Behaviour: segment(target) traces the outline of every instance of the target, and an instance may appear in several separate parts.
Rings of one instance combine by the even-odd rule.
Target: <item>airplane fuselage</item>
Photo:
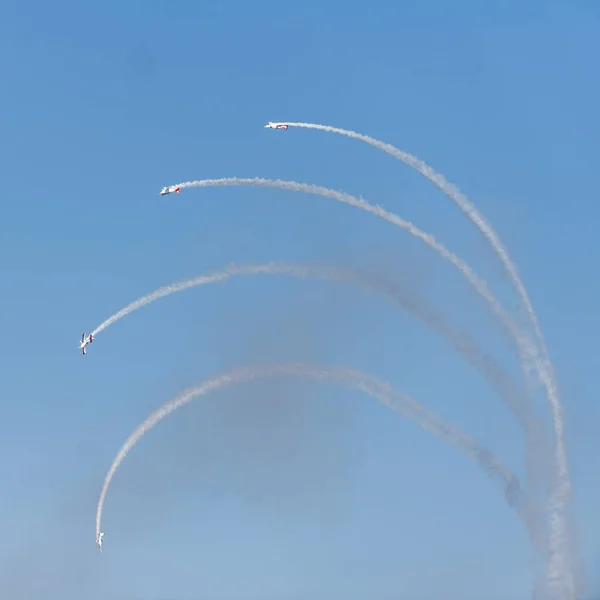
[[[93,337],[91,333],[86,339],[85,334],[83,334],[79,347],[84,355],[86,354],[86,346],[93,341]]]
[[[180,187],[176,187],[172,188],[168,187],[165,187],[161,190],[160,195],[162,196],[173,193],[174,192],[180,193]]]
[[[276,123],[270,122],[264,127],[266,128],[281,129],[288,130],[288,124],[284,123]]]

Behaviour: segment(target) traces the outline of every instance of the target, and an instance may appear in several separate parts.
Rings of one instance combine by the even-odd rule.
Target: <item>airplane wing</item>
[[[81,342],[83,343],[85,339],[85,331],[82,335]]]

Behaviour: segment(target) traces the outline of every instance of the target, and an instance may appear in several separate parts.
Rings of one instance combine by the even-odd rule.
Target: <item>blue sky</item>
[[[0,21],[0,132],[3,190],[0,247],[2,278],[0,426],[3,532],[0,591],[13,598],[285,600],[337,598],[530,598],[531,552],[522,525],[492,483],[461,454],[363,396],[326,385],[279,381],[240,386],[191,405],[149,434],[132,453],[113,482],[104,514],[105,552],[100,557],[93,542],[95,506],[105,472],[125,437],[150,411],[183,388],[236,365],[289,359],[347,365],[382,377],[485,442],[523,477],[523,433],[493,391],[443,340],[384,300],[337,284],[282,278],[245,278],[163,299],[102,332],[84,359],[77,351],[77,339],[128,302],[163,284],[229,263],[283,260],[361,265],[413,288],[458,325],[467,329],[516,376],[517,363],[484,309],[459,277],[418,242],[378,219],[329,200],[282,191],[244,188],[193,190],[161,199],[160,187],[192,179],[234,176],[290,179],[341,189],[381,204],[434,234],[482,275],[512,310],[519,306],[500,269],[476,231],[448,199],[411,169],[365,144],[320,132],[264,130],[267,120],[310,121],[352,129],[385,140],[423,159],[460,187],[495,225],[518,265],[544,329],[565,404],[576,522],[592,591],[597,591],[599,485],[596,464],[600,413],[594,397],[599,317],[596,173],[600,91],[595,75],[600,47],[600,11],[594,2],[423,2],[406,5],[371,1],[366,9],[331,0],[299,4],[223,2],[208,9],[200,1],[79,3],[5,2]]]

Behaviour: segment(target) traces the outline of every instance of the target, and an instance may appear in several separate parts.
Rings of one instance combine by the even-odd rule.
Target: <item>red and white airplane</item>
[[[85,332],[82,335],[81,341],[79,347],[82,351],[82,354],[85,355],[86,353],[86,348],[87,344],[92,342],[94,339],[91,333],[86,339]]]
[[[165,187],[161,190],[160,194],[163,196],[171,193],[174,192],[180,193],[180,187],[171,186],[169,187]]]
[[[263,127],[267,128],[280,129],[284,129],[287,131],[289,127],[287,123],[277,123],[269,122]]]

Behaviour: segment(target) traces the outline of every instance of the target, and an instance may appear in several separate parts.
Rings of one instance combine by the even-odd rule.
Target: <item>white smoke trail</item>
[[[393,146],[369,136],[352,131],[330,126],[308,123],[285,122],[290,127],[306,128],[339,134],[362,141],[389,154],[414,169],[430,181],[456,204],[460,209],[476,226],[484,236],[500,259],[514,286],[531,323],[541,351],[541,359],[538,364],[538,376],[548,395],[548,400],[552,415],[556,441],[557,484],[551,495],[552,525],[554,534],[551,540],[551,560],[549,578],[554,579],[560,576],[568,589],[564,590],[569,599],[575,600],[575,589],[571,573],[566,573],[568,561],[568,538],[569,524],[567,520],[567,513],[570,504],[571,486],[568,458],[565,441],[563,408],[560,399],[555,374],[540,325],[527,291],[509,254],[498,234],[479,211],[457,187],[446,180],[444,176],[420,159]]]
[[[552,534],[549,541],[548,583],[556,589],[562,582],[568,600],[574,600],[575,589],[568,554],[568,524],[566,514],[570,492],[570,480],[568,476],[568,465],[565,446],[561,441],[563,437],[562,418],[555,410],[561,406],[555,402],[553,392],[554,388],[544,358],[539,356],[537,347],[516,325],[499,302],[491,293],[484,282],[478,278],[467,264],[437,241],[431,234],[424,233],[411,223],[377,205],[371,205],[363,199],[323,187],[290,181],[274,180],[258,178],[221,178],[185,182],[173,187],[187,188],[192,187],[236,186],[243,185],[284,189],[292,191],[309,193],[332,199],[362,209],[398,226],[420,239],[459,269],[479,294],[485,299],[492,310],[500,319],[516,343],[518,354],[525,376],[529,376],[532,366],[536,369],[548,392],[549,400],[552,409],[556,438],[556,456],[558,475],[558,481],[552,492],[549,507]]]
[[[543,538],[530,503],[521,490],[518,478],[510,472],[502,462],[476,440],[441,418],[406,394],[395,392],[389,384],[359,371],[341,367],[328,367],[299,363],[259,366],[242,367],[208,379],[193,387],[186,389],[151,413],[132,433],[121,447],[109,469],[104,481],[97,506],[96,525],[96,539],[101,531],[103,509],[107,493],[113,477],[125,458],[137,442],[163,419],[195,398],[240,383],[281,375],[298,377],[311,380],[332,380],[350,389],[361,390],[396,411],[414,420],[422,427],[440,439],[458,448],[483,469],[490,478],[500,483],[506,496],[506,500],[522,519],[534,544],[538,546]]]
[[[393,146],[369,136],[352,131],[325,125],[297,122],[285,122],[289,127],[306,128],[344,135],[353,139],[362,141],[389,154],[414,169],[431,182],[454,202],[469,219],[474,223],[484,236],[500,259],[509,275],[522,301],[544,354],[548,354],[541,329],[530,299],[524,286],[518,274],[516,266],[510,258],[508,252],[497,233],[480,212],[456,186],[447,181],[442,174],[435,172],[433,168],[420,159]]]
[[[493,313],[499,318],[502,324],[516,344],[522,367],[526,374],[530,369],[530,363],[539,364],[539,357],[535,346],[528,337],[520,330],[495,297],[489,290],[486,283],[477,276],[465,262],[435,239],[433,235],[423,232],[411,223],[377,205],[371,205],[362,198],[358,198],[346,193],[319,186],[291,181],[257,178],[232,178],[210,179],[185,182],[172,187],[188,188],[203,187],[234,186],[250,186],[274,188],[311,194],[331,199],[358,208],[375,215],[401,228],[425,243],[442,257],[450,262],[459,270],[481,297],[485,299]]]
[[[540,468],[545,472],[548,467],[545,463],[548,447],[541,422],[536,418],[531,400],[520,392],[515,381],[490,357],[484,354],[466,332],[458,331],[439,313],[425,306],[423,301],[410,296],[406,290],[401,290],[356,269],[276,262],[252,265],[231,264],[220,270],[212,271],[158,288],[135,301],[108,318],[92,332],[94,336],[127,315],[159,299],[181,291],[200,286],[226,282],[233,276],[279,275],[326,280],[356,285],[365,291],[381,294],[388,300],[402,307],[446,339],[470,364],[474,366],[495,389],[524,428],[526,438],[527,456],[526,464],[529,480],[540,474],[536,472]]]

